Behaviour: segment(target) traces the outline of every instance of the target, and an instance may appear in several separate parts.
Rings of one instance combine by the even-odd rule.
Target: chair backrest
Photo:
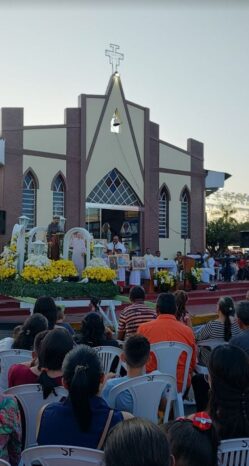
[[[29,384],[12,387],[3,393],[12,395],[16,397],[22,408],[24,416],[25,424],[25,448],[36,445],[36,427],[37,417],[41,408],[45,405],[54,402],[58,402],[63,397],[67,396],[68,392],[62,387],[55,387],[55,394],[51,393],[44,401],[43,396],[42,387],[38,384]]]
[[[10,463],[2,459],[0,459],[0,466],[11,466]]]
[[[109,403],[112,408],[116,408],[118,395],[126,390],[128,390],[132,398],[133,406],[132,414],[135,416],[146,418],[158,424],[158,408],[163,393],[169,408],[172,401],[176,399],[176,379],[170,375],[164,374],[149,374],[132,378],[117,385],[111,389],[109,396]]]
[[[38,462],[43,466],[101,466],[103,462],[104,453],[102,451],[86,448],[70,446],[40,446],[27,449],[22,454],[22,459],[25,466],[32,466],[32,464]]]
[[[207,347],[211,350],[217,347],[218,346],[223,345],[229,343],[224,340],[225,339],[219,338],[221,339],[213,338],[215,339],[210,339],[198,341],[197,343],[198,347]]]
[[[157,369],[161,372],[165,374],[169,374],[177,380],[177,367],[180,356],[184,353],[186,354],[186,360],[183,381],[182,393],[184,393],[186,389],[189,370],[192,354],[193,351],[191,347],[185,344],[178,342],[173,341],[164,342],[156,343],[151,345],[151,350],[155,355],[157,362]]]
[[[115,371],[118,376],[119,376],[122,365],[124,368],[124,364],[120,359],[120,355],[123,351],[119,348],[111,346],[99,346],[101,347],[96,347],[95,350],[97,351],[102,363],[104,373],[106,374],[109,373],[113,362],[115,358],[119,358],[118,359],[117,367]]]
[[[13,364],[17,364],[28,361],[31,361],[32,357],[32,352],[27,350],[17,349],[13,349],[5,351],[0,351],[0,387],[4,390],[8,388],[8,373],[9,369]]]
[[[219,459],[219,466],[249,466],[249,438],[239,438],[237,439],[233,439],[221,441],[219,447],[219,451],[218,455]]]

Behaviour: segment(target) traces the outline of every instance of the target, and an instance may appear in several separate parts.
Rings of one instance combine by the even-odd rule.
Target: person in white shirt
[[[126,249],[122,242],[119,241],[119,239],[118,235],[114,235],[113,238],[112,242],[108,243],[107,248],[109,255],[110,253],[114,254],[118,251],[116,250],[120,250],[123,252],[121,253],[126,253]]]

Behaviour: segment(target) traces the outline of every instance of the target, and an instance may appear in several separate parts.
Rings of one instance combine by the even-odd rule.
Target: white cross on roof
[[[118,52],[119,46],[115,44],[110,44],[110,46],[111,50],[105,50],[105,55],[109,57],[109,62],[112,66],[112,73],[116,72],[118,67],[120,66],[120,61],[124,59],[124,54]]]

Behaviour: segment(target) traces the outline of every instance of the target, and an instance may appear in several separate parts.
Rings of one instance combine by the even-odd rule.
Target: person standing
[[[53,218],[52,222],[48,225],[47,233],[48,251],[48,255],[49,259],[55,260],[59,260],[60,256],[60,244],[59,233],[62,233],[62,231],[59,224],[60,220],[60,218],[58,215],[54,215]]]
[[[108,243],[107,248],[109,254],[116,254],[118,250],[121,250],[121,253],[126,253],[126,251],[125,247],[122,242],[119,241],[119,239],[118,235],[114,235],[113,238],[112,242]]]

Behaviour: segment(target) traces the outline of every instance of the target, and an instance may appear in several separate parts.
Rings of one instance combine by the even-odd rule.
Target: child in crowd
[[[55,327],[60,327],[64,328],[69,331],[70,334],[73,335],[75,334],[74,330],[70,324],[66,322],[64,322],[65,319],[64,308],[61,308],[63,307],[57,305],[56,307],[57,309],[57,318]]]
[[[149,420],[138,418],[134,418],[119,424],[113,428],[107,438],[104,451],[105,466],[173,466],[174,462],[170,454],[167,438],[160,428]]]
[[[146,364],[148,361],[150,353],[150,343],[144,336],[140,335],[134,335],[127,339],[124,345],[124,351],[121,355],[121,360],[125,362],[127,366],[127,376],[108,379],[106,383],[101,394],[102,398],[109,404],[109,397],[111,389],[117,385],[130,379],[131,378],[140,376],[145,375],[146,371]],[[116,407],[121,410],[124,410],[129,412],[133,412],[133,403],[132,396],[127,389],[118,395],[116,402]],[[151,374],[160,374],[158,370],[151,372]]]
[[[171,452],[175,459],[175,466],[218,466],[218,437],[214,426],[208,414],[204,412],[200,412],[193,415],[192,419],[186,418],[179,418],[174,421],[169,422],[160,428],[166,432],[167,438],[169,442]]]
[[[188,294],[183,290],[176,290],[174,294],[176,301],[176,305],[177,309],[176,314],[176,319],[181,322],[190,327],[192,327],[191,318],[190,314],[189,313],[186,308],[186,306],[188,299]]]
[[[103,399],[99,395],[100,389],[103,382],[104,376],[102,372],[101,363],[96,351],[85,344],[75,348],[67,354],[63,363],[63,384],[69,393],[69,397],[62,402],[52,403],[46,406],[42,413],[39,427],[37,440],[39,445],[66,445],[102,449],[108,431],[115,425],[126,418],[131,418],[130,414],[110,409]]]

